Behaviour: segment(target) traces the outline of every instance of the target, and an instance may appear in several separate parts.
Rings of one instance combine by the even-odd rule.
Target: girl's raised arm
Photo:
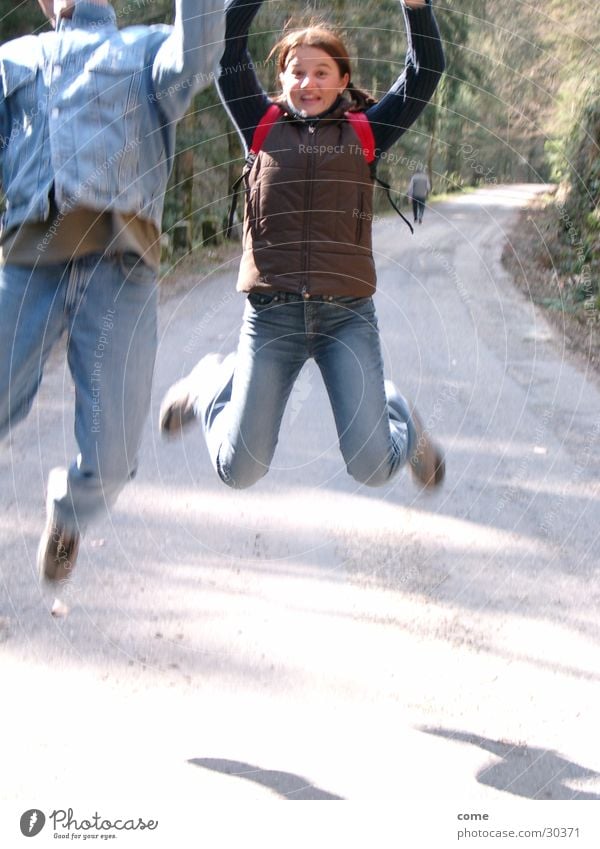
[[[262,4],[262,0],[228,0],[226,7],[225,49],[220,62],[220,71],[217,84],[224,105],[243,141],[247,155],[255,129],[271,102],[261,85],[255,71],[255,66],[248,50],[248,34],[252,23]]]
[[[431,5],[431,0],[402,0],[408,41],[408,50],[404,70],[390,89],[378,103],[368,109],[366,113],[372,126],[378,155],[390,148],[417,119],[431,98],[445,67],[443,51],[440,36]]]

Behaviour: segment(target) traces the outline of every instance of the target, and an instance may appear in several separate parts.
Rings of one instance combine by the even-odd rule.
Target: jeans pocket
[[[156,275],[153,269],[149,266],[135,252],[125,252],[118,255],[117,259],[122,274],[125,281],[140,284],[153,284],[156,279]]]
[[[337,298],[336,297],[336,302],[341,305],[356,312],[367,313],[373,310],[374,308],[373,300],[371,296],[361,297],[342,296]]]
[[[275,294],[265,294],[254,292],[248,293],[248,300],[251,305],[255,308],[259,308],[263,307],[270,306],[277,297]]]

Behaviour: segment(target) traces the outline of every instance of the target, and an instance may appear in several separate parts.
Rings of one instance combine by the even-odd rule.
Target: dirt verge
[[[561,236],[561,223],[559,211],[552,195],[542,195],[534,199],[529,207],[522,211],[509,237],[502,256],[502,261],[513,277],[517,286],[543,310],[548,320],[558,331],[565,340],[567,348],[585,370],[593,370],[596,377],[600,380],[600,311],[598,307],[598,297],[590,296],[587,288],[581,285],[581,276],[564,270],[569,266],[569,253],[573,254],[574,246],[565,244],[565,240]]]

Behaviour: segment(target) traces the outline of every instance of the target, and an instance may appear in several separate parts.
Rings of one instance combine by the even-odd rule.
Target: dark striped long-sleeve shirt
[[[417,119],[432,96],[444,68],[444,57],[439,32],[430,1],[426,6],[416,9],[408,9],[401,4],[405,20],[408,42],[408,50],[404,70],[380,101],[365,110],[373,131],[377,157],[388,150]],[[262,0],[231,0],[226,5],[226,45],[220,64],[218,87],[225,106],[244,143],[247,156],[256,127],[272,102],[259,82],[248,48],[248,34],[250,27],[262,4]]]

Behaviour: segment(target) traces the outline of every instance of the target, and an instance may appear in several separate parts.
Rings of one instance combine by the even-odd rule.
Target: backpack
[[[372,179],[385,189],[390,204],[407,225],[413,235],[414,230],[411,224],[394,202],[390,194],[391,185],[377,177],[376,168],[375,140],[370,123],[364,112],[346,112],[345,117],[351,125],[361,145],[364,157],[369,167]],[[284,113],[284,108],[273,102],[267,109],[255,129],[246,163],[251,166],[261,150],[272,127]],[[237,204],[238,188],[245,174],[241,174],[232,187],[232,201],[229,213],[225,235],[228,239],[232,231]]]

